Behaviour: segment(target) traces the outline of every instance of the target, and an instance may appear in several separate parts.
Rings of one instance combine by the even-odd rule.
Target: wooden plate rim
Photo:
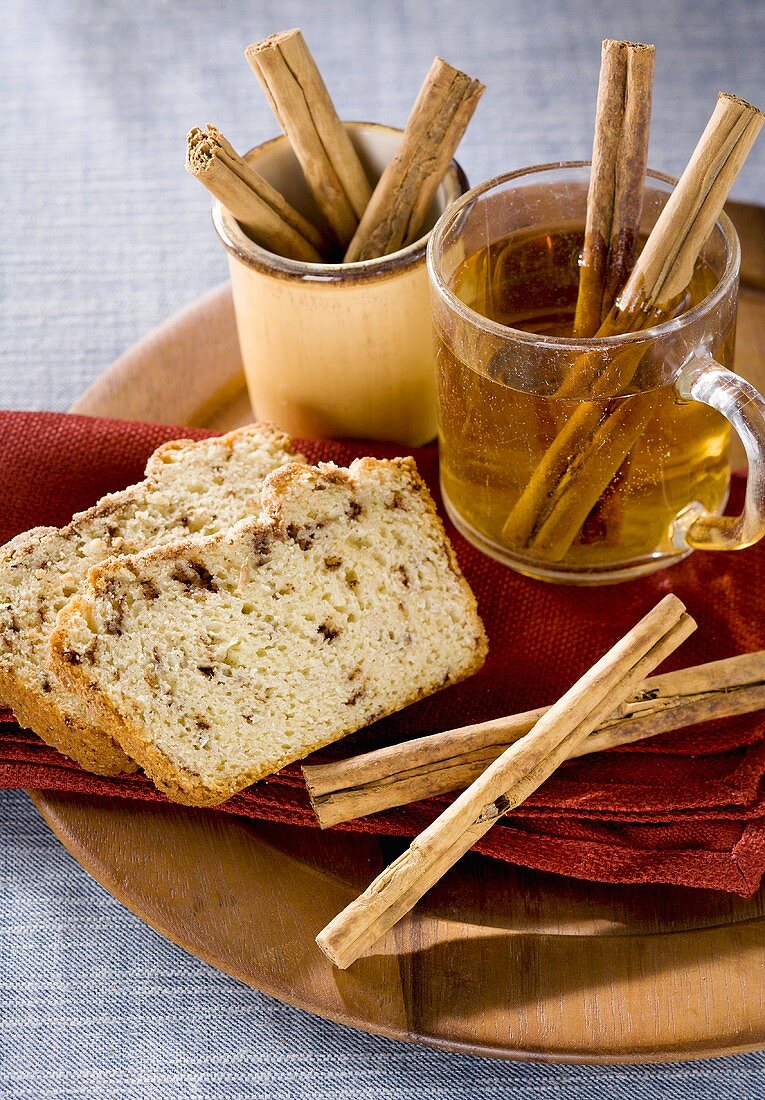
[[[448,1052],[511,1061],[533,1061],[547,1064],[584,1065],[658,1064],[693,1061],[702,1057],[713,1058],[760,1051],[765,1043],[765,1021],[756,1039],[746,1042],[728,1041],[721,1044],[705,1038],[692,1045],[657,1047],[648,1060],[643,1052],[603,1053],[597,1056],[582,1052],[493,1045],[489,1043],[460,1041],[435,1034],[424,1034],[406,1029],[380,1025],[365,1017],[326,1009],[319,1011],[312,1001],[293,995],[267,981],[261,981],[255,986],[244,973],[198,944],[181,936],[139,907],[117,878],[94,859],[92,853],[78,837],[69,832],[65,822],[46,801],[46,792],[30,790],[29,795],[34,805],[54,834],[78,863],[113,897],[160,935],[203,962],[274,999],[318,1018],[327,1019],[362,1032]],[[685,932],[662,931],[655,933],[641,933],[639,938],[667,937],[690,934],[703,935],[723,931],[728,926],[721,924]],[[752,918],[737,924],[763,925],[765,918]],[[411,915],[418,921],[427,921],[428,917],[415,912]],[[271,847],[266,839],[259,837],[252,841]],[[553,938],[540,933],[538,939]],[[87,804],[87,799],[78,800],[79,804]],[[224,821],[229,826],[235,822]]]

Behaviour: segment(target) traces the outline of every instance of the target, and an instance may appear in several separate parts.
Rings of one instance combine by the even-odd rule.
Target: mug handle
[[[752,384],[719,364],[706,349],[700,349],[692,354],[681,369],[675,383],[678,394],[682,399],[706,404],[719,412],[729,421],[741,440],[747,454],[748,472],[744,510],[739,516],[721,516],[710,513],[699,504],[692,505],[677,517],[675,529],[677,547],[705,550],[735,550],[749,547],[765,536],[765,399]]]

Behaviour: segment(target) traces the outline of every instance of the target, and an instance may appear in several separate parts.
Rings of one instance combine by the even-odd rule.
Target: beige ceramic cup
[[[458,163],[452,162],[428,215],[422,239],[386,257],[349,264],[314,264],[282,258],[253,243],[219,201],[213,204],[213,223],[227,250],[239,340],[251,403],[257,419],[271,421],[298,438],[354,437],[393,441],[413,447],[434,439],[437,429],[433,336],[425,258],[428,233],[442,212],[469,187]],[[281,136],[249,152],[247,161],[286,197],[289,202],[318,225],[323,224],[287,139]],[[401,142],[401,131],[370,123],[347,123],[348,131],[371,180],[375,182]]]

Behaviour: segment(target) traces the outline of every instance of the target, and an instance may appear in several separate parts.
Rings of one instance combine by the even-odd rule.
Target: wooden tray
[[[746,901],[716,892],[667,887],[612,887],[524,870],[472,855],[463,860],[386,939],[377,953],[344,972],[335,971],[314,945],[314,936],[403,846],[392,840],[248,822],[205,811],[33,792],[38,810],[78,861],[109,891],[161,933],[211,964],[286,1002],[363,1030],[449,1049],[509,1058],[573,1062],[640,1062],[685,1059],[754,1049],[765,1045],[763,950],[765,943],[765,891]],[[82,413],[229,428],[252,417],[243,386],[229,290],[224,285],[155,332],[119,360],[72,407]],[[765,385],[765,211],[740,206],[732,211],[744,235],[746,287],[742,293],[738,356],[739,370]]]

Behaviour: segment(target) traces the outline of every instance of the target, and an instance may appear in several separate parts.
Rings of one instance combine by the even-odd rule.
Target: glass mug
[[[530,168],[499,177],[469,191],[439,219],[429,242],[428,262],[435,327],[442,493],[449,516],[466,538],[489,555],[530,576],[559,583],[594,584],[629,579],[675,563],[694,550],[744,549],[765,535],[765,401],[752,385],[732,372],[740,249],[733,223],[723,214],[704,246],[687,292],[665,321],[633,334],[589,339],[568,337],[575,308],[590,166],[579,162]],[[741,516],[723,516],[730,484],[730,426],[741,437],[749,462],[746,502]],[[649,234],[673,187],[671,178],[648,173],[640,236]]]

